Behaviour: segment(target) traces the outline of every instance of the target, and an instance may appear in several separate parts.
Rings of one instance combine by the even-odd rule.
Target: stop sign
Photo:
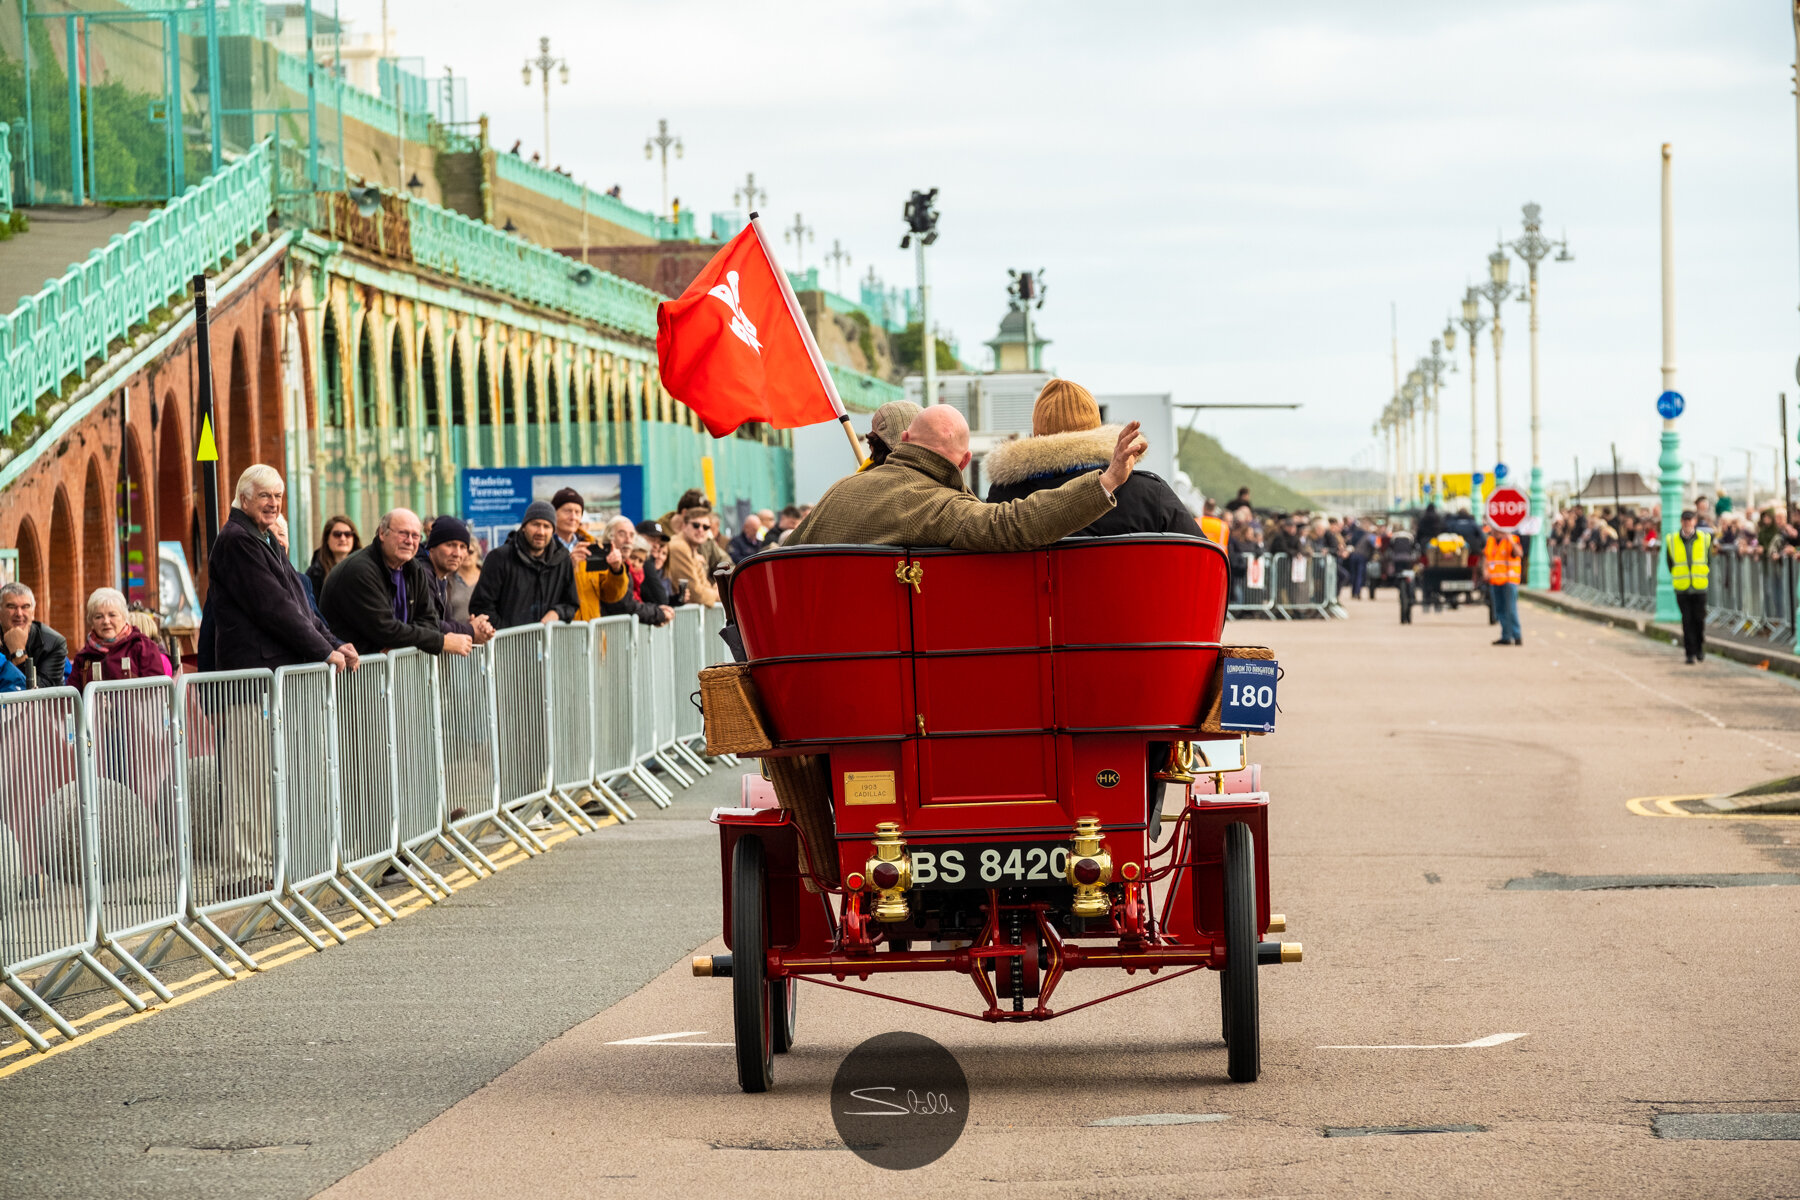
[[[1498,530],[1509,533],[1515,531],[1529,514],[1529,501],[1527,495],[1517,487],[1503,486],[1492,492],[1487,504],[1487,520]]]

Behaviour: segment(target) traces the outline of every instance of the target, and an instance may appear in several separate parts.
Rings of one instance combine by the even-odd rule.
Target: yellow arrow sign
[[[217,462],[219,457],[214,436],[210,414],[204,418],[198,446],[196,461],[201,462]]]

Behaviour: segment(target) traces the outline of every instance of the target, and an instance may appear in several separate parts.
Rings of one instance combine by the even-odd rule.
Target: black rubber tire
[[[776,1054],[786,1054],[795,1043],[798,991],[795,980],[789,978],[769,980],[769,1001],[772,1017],[772,1051]]]
[[[1239,1083],[1256,1082],[1260,1072],[1260,1025],[1259,1021],[1256,859],[1252,833],[1248,825],[1238,821],[1226,829],[1224,918],[1227,965],[1223,973],[1225,1024],[1229,1079]]]
[[[773,1037],[770,986],[766,971],[767,897],[765,853],[760,837],[744,834],[734,845],[732,868],[732,927],[734,1026],[737,1069],[741,1089],[748,1094],[766,1092],[772,1084]]]

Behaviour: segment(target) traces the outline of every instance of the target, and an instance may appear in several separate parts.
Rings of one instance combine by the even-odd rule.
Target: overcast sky
[[[934,316],[978,363],[1005,307],[1006,268],[1046,268],[1048,363],[1096,391],[1171,390],[1179,402],[1302,402],[1300,412],[1201,417],[1236,453],[1257,464],[1346,465],[1373,447],[1370,425],[1392,391],[1388,305],[1397,304],[1402,373],[1429,345],[1500,235],[1517,238],[1524,201],[1542,204],[1547,234],[1566,232],[1576,261],[1541,268],[1544,466],[1554,479],[1598,462],[1612,440],[1629,463],[1655,465],[1660,352],[1657,234],[1659,143],[1674,143],[1684,456],[1741,475],[1744,446],[1758,447],[1758,475],[1772,482],[1780,390],[1793,402],[1800,326],[1792,24],[1780,0],[1607,3],[1094,3],[518,0],[464,19],[444,0],[389,0],[399,50],[470,77],[471,109],[491,114],[496,144],[540,144],[539,92],[522,87],[519,67],[546,33],[572,74],[552,95],[555,159],[602,189],[618,182],[632,205],[656,208],[661,186],[641,147],[661,116],[685,139],[671,187],[702,225],[752,170],[779,225],[801,213],[816,232],[809,265],[837,239],[853,257],[844,291],[872,265],[891,283],[913,282],[911,255],[898,249],[901,204],[912,187],[940,187],[941,236],[932,253]],[[1527,308],[1505,306],[1505,458],[1518,471],[1529,465]],[[1467,344],[1445,389],[1444,468],[1469,469]],[[1481,459],[1495,456],[1492,349],[1484,333],[1480,353]],[[376,0],[344,0],[343,14],[374,31]]]

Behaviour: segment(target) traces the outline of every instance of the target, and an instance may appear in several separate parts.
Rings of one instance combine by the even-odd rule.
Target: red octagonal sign
[[[1487,521],[1496,528],[1504,532],[1513,532],[1520,526],[1529,514],[1529,501],[1527,495],[1520,489],[1510,486],[1504,486],[1494,490],[1487,503]]]

